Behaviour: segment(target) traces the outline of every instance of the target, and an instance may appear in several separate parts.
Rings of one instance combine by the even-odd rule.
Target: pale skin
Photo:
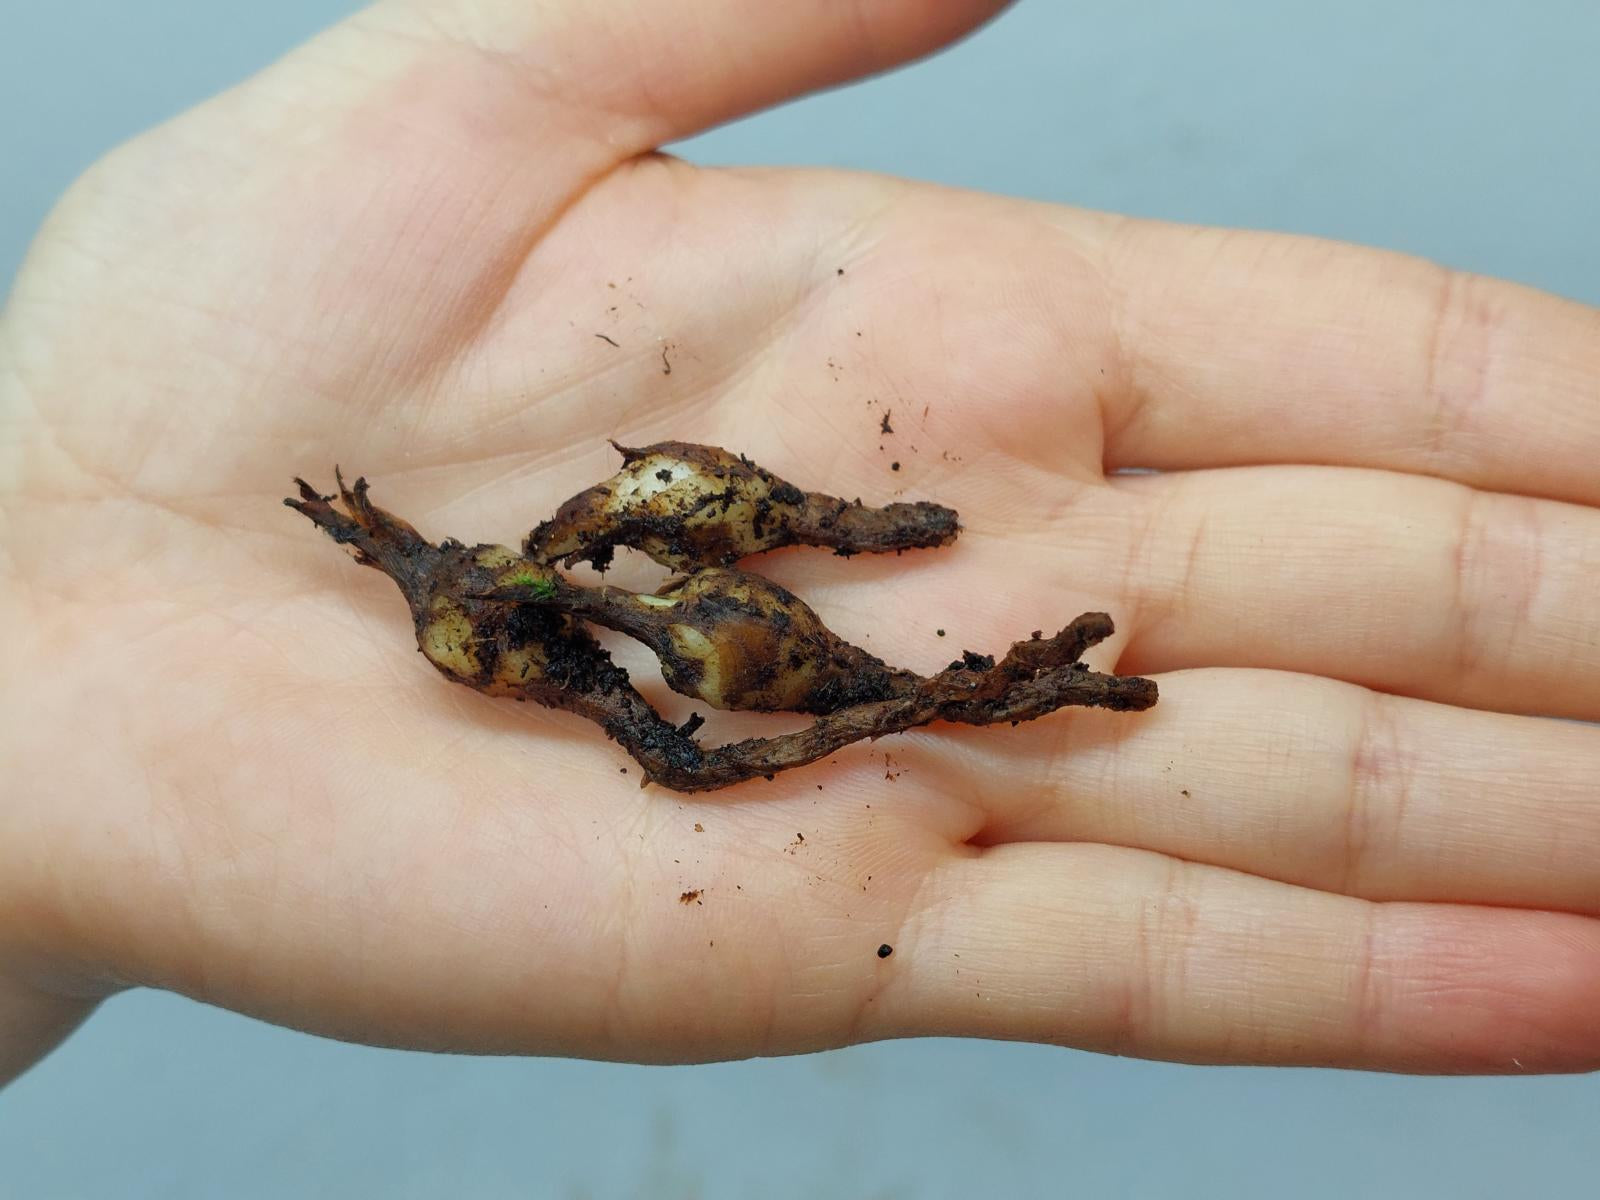
[[[1574,303],[1390,254],[1302,239],[1165,226],[864,176],[792,170],[702,170],[651,151],[706,124],[927,52],[990,14],[993,0],[758,5],[732,0],[396,0],[376,5],[252,81],[116,152],[75,187],[39,236],[0,326],[0,706],[0,1078],[18,1074],[117,989],[156,986],[334,1037],[405,1046],[679,1062],[932,1034],[1022,1039],[1180,1061],[1333,1065],[1414,1072],[1584,1071],[1600,1060],[1600,729],[1600,696],[1600,315]],[[855,644],[921,671],[1091,610],[1113,614],[1118,636],[1088,655],[1095,668],[1156,676],[1161,702],[1147,714],[1068,711],[1012,729],[933,728],[704,798],[647,789],[587,723],[452,687],[415,655],[401,598],[280,505],[292,476],[351,466],[430,535],[512,543],[559,501],[616,468],[605,439],[723,444],[806,486],[876,502],[928,498],[960,510],[963,535],[941,550],[847,561],[804,549],[753,560]]]

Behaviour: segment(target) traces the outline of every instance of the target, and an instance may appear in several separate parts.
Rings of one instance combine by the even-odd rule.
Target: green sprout
[[[504,585],[510,587],[526,587],[532,590],[534,600],[550,600],[555,598],[558,589],[555,580],[547,575],[537,574],[525,568],[503,579]]]

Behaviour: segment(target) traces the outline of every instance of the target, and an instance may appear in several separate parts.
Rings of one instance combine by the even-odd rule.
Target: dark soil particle
[[[890,420],[891,411],[885,411],[881,419],[880,428],[882,434],[886,435],[894,433]]]
[[[893,947],[888,944],[881,944],[877,950],[877,956],[881,959],[885,959],[889,957],[893,954]]]
[[[704,889],[694,889],[682,892],[679,898],[680,903],[686,905],[694,903],[702,903],[701,898]]]
[[[950,663],[947,670],[954,672],[959,671],[968,671],[979,672],[993,669],[995,661],[992,655],[981,655],[969,650],[964,650],[962,659]]]

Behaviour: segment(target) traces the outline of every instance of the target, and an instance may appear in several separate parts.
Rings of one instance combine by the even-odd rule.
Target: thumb
[[[387,0],[355,20],[414,29],[440,41],[446,50],[470,46],[519,76],[530,97],[599,116],[611,145],[638,152],[791,97],[887,69],[945,45],[1000,11],[1006,0],[438,0]]]

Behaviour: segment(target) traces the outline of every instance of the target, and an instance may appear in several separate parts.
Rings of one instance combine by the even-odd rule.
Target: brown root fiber
[[[419,650],[446,677],[490,695],[532,701],[578,714],[596,723],[642,765],[645,780],[687,792],[713,789],[810,763],[847,745],[941,720],[976,725],[1030,720],[1071,705],[1138,711],[1157,702],[1153,681],[1098,674],[1078,662],[1085,650],[1112,634],[1106,614],[1085,613],[1056,634],[1015,643],[1000,661],[970,652],[931,678],[894,667],[834,635],[799,597],[756,575],[720,566],[721,556],[805,540],[789,534],[809,527],[798,520],[775,542],[770,524],[752,528],[756,507],[738,499],[698,510],[675,527],[688,541],[654,543],[629,517],[609,522],[593,540],[561,541],[573,550],[524,555],[502,546],[428,542],[412,526],[370,503],[365,479],[348,488],[339,477],[337,501],[298,479],[299,496],[285,501],[354,553],[357,562],[382,570],[396,583],[410,607]],[[694,741],[699,716],[675,727],[654,710],[589,632],[586,621],[623,631],[655,651],[670,687],[716,708],[806,712],[819,718],[803,731],[706,748]],[[672,581],[653,595],[575,585],[548,564],[552,558],[595,558],[595,548],[644,541],[680,563],[707,557],[720,563]],[[874,534],[850,541],[856,547],[894,536],[909,544],[935,527],[895,518],[889,509],[855,508]],[[742,464],[744,475],[771,490],[790,486],[723,451],[666,443],[683,463],[686,450]],[[945,541],[956,531],[955,513],[948,513]],[[793,510],[801,514],[816,497],[802,497]]]

